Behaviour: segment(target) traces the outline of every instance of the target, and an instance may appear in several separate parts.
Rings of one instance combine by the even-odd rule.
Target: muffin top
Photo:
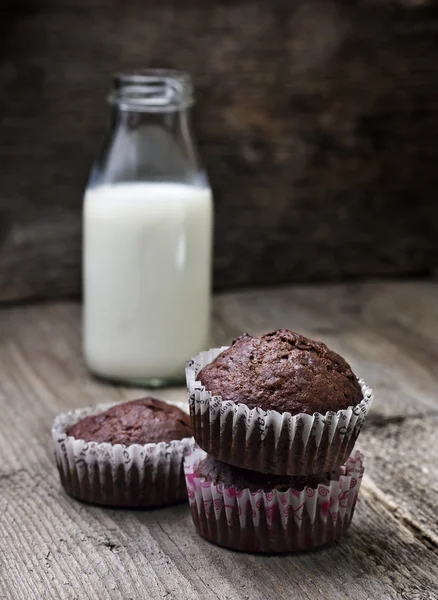
[[[117,405],[100,414],[86,417],[67,430],[67,435],[89,442],[120,444],[124,445],[169,442],[193,436],[192,434],[189,415],[177,407],[151,397],[147,397]]]
[[[220,354],[200,371],[197,378],[213,396],[221,396],[223,401],[231,401],[238,404],[243,403],[251,409],[256,407],[266,410],[273,410],[294,414],[303,413],[312,414],[316,412],[324,414],[328,411],[337,411],[359,403],[362,399],[361,387],[349,364],[340,356],[321,342],[312,340],[289,330],[280,329],[256,338],[245,334],[236,339],[231,346]]]
[[[315,488],[320,484],[329,485],[331,479],[339,476],[341,472],[324,473],[316,475],[302,476],[295,476],[264,474],[249,470],[238,468],[225,463],[218,460],[209,454],[205,459],[200,462],[196,470],[196,475],[216,484],[221,483],[227,488],[233,486],[240,490],[249,489],[252,493],[258,490],[269,491],[274,489],[285,490],[291,487],[299,491],[303,490],[305,486]]]

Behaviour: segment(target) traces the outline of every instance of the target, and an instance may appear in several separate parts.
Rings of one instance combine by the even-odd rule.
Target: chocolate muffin
[[[183,470],[183,456],[194,444],[189,416],[177,407],[156,399],[148,397],[112,406],[103,406],[73,411],[56,416],[52,430],[56,459],[62,485],[69,494],[78,499],[105,506],[144,508],[154,506],[161,506],[185,500],[187,496]]]
[[[205,452],[198,449],[185,457],[185,471],[191,512],[197,532],[203,537],[214,543],[230,548],[250,552],[290,552],[308,550],[340,538],[347,531],[352,519],[363,474],[363,457],[357,450],[338,474],[293,478],[254,475],[245,474],[205,457]],[[263,482],[262,489],[254,490]],[[295,485],[286,487],[290,482]],[[270,484],[275,485],[268,490]]]
[[[292,331],[281,329],[255,338],[246,334],[234,340],[232,346],[217,356],[215,360],[203,368],[198,375],[198,379],[212,395],[220,395],[223,401],[245,404],[249,409],[258,408],[294,414],[305,413],[310,414],[341,410],[359,404],[363,398],[361,388],[349,365],[344,359],[321,342],[312,340]]]
[[[330,472],[339,468],[347,459],[353,448],[372,400],[372,392],[363,382],[358,381],[347,362],[324,344],[287,330],[282,329],[257,337],[245,334],[235,340],[230,348],[212,349],[197,356],[187,365],[186,373],[190,411],[195,440],[202,449],[219,460],[237,467],[269,474],[297,476]]]
[[[253,471],[238,468],[218,460],[208,454],[199,464],[196,469],[196,476],[202,478],[215,484],[222,484],[227,488],[234,487],[238,490],[249,489],[252,493],[261,490],[268,492],[274,489],[282,491],[292,488],[297,491],[301,491],[306,487],[317,488],[319,484],[329,485],[332,479],[337,479],[341,474],[340,470],[317,475],[301,476],[273,475],[260,473]]]
[[[191,437],[192,433],[189,415],[183,412],[180,408],[150,397],[142,398],[114,406],[102,413],[86,417],[68,429],[67,435],[89,442],[93,442],[130,445],[166,442]]]

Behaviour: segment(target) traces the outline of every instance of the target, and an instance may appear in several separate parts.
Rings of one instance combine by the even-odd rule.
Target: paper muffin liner
[[[195,449],[185,457],[184,467],[190,506],[194,523],[198,533],[209,541],[228,548],[250,552],[291,552],[309,550],[338,539],[347,531],[352,519],[364,471],[364,456],[356,450],[341,469],[342,475],[330,481],[330,485],[319,484],[317,488],[307,487],[300,491],[293,488],[282,491],[277,490],[252,492],[248,489],[240,490],[211,482],[197,476],[196,471],[197,467],[206,454],[202,449]]]
[[[359,404],[337,412],[292,415],[288,412],[282,413],[274,410],[250,409],[245,405],[223,400],[220,396],[213,396],[196,378],[203,367],[214,360],[227,346],[203,352],[187,363],[186,376],[190,411],[195,440],[200,447],[216,458],[231,465],[264,473],[284,475],[307,475],[332,471],[344,464],[351,453],[373,399],[372,390],[360,379],[363,398]]]
[[[56,461],[62,484],[68,494],[80,500],[105,506],[133,508],[143,508],[173,504],[187,499],[187,492],[184,478],[183,463],[184,454],[194,448],[194,438],[186,438],[169,442],[125,445],[107,443],[89,442],[67,435],[66,431],[73,425],[85,417],[103,412],[119,403],[110,403],[66,412],[58,415],[54,420],[52,432]]]

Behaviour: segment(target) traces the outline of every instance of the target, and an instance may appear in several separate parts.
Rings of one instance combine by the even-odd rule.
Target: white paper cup
[[[189,501],[194,523],[198,533],[213,543],[233,549],[251,552],[290,552],[308,550],[338,539],[347,531],[352,519],[357,500],[364,469],[363,465],[364,457],[359,451],[355,451],[341,469],[342,475],[330,481],[329,485],[319,484],[316,488],[306,487],[302,490],[292,488],[282,491],[275,489],[268,491],[261,490],[253,492],[248,489],[240,490],[211,482],[197,476],[196,471],[197,467],[206,454],[202,449],[195,449],[186,455],[184,465]]]
[[[335,470],[345,463],[353,449],[373,399],[372,390],[360,379],[363,398],[359,404],[337,412],[292,415],[286,412],[280,413],[274,410],[250,409],[245,405],[223,400],[220,396],[213,396],[196,378],[203,367],[214,360],[227,346],[203,352],[188,362],[186,376],[190,412],[195,439],[198,445],[209,454],[226,463],[239,467],[265,473],[284,475],[309,475]]]
[[[115,507],[144,508],[171,504],[186,500],[187,496],[183,470],[183,456],[194,447],[194,438],[186,438],[169,442],[149,443],[144,445],[134,444],[127,446],[120,444],[89,442],[67,435],[66,431],[73,425],[85,417],[103,412],[118,403],[110,403],[66,412],[58,415],[53,422],[52,432],[56,461],[62,484],[68,494],[80,500],[96,504]]]

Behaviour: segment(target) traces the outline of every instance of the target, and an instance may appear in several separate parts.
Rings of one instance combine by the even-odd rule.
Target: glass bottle
[[[85,195],[83,215],[84,235],[83,265],[84,303],[84,354],[89,370],[100,376],[136,385],[156,386],[183,381],[185,362],[208,345],[211,287],[211,258],[213,207],[212,196],[206,174],[199,162],[189,122],[189,110],[193,103],[193,89],[189,74],[171,70],[147,70],[136,73],[116,75],[109,99],[112,113],[109,135],[93,169]]]

